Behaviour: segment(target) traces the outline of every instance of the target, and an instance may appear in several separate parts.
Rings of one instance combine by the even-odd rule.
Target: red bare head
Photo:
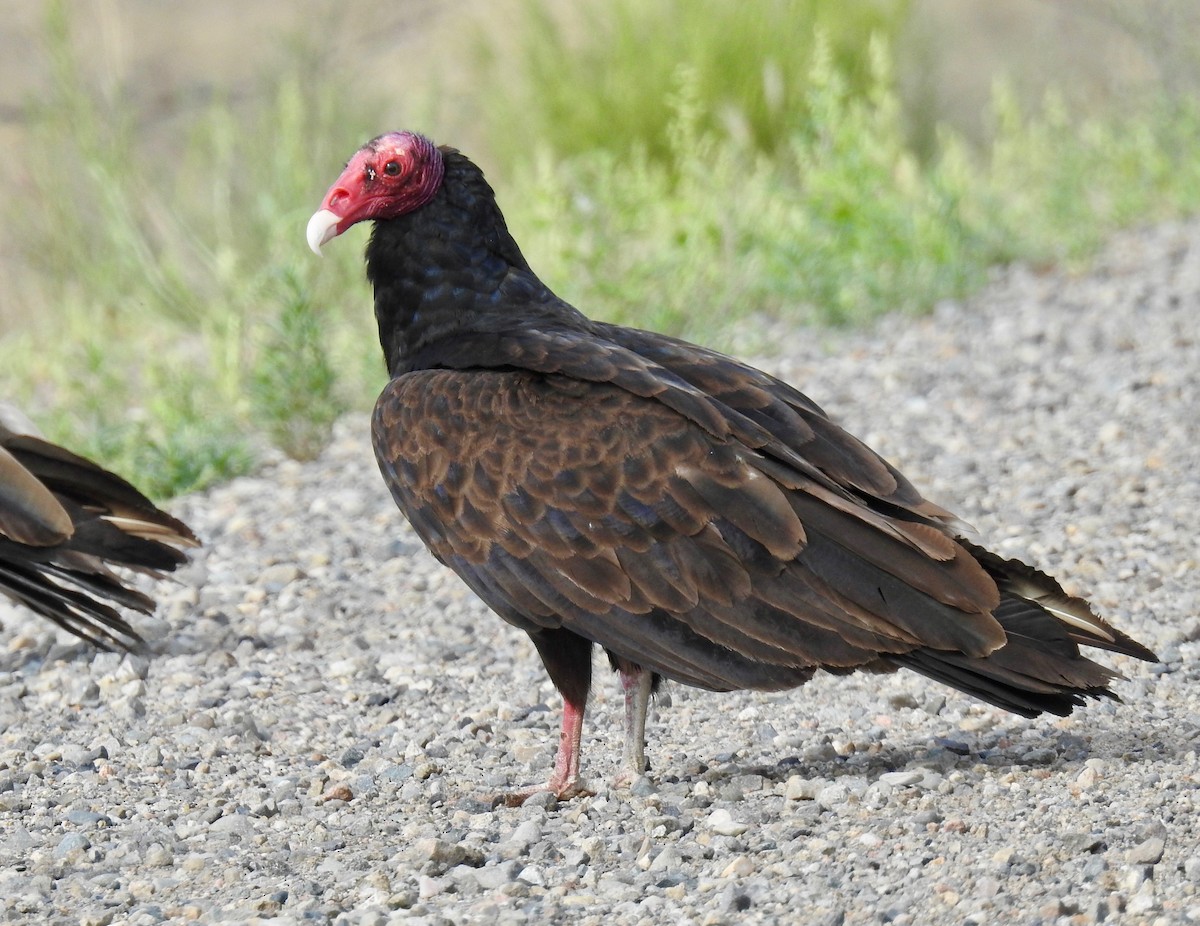
[[[342,173],[326,194],[319,208],[307,225],[307,240],[313,251],[319,254],[321,245],[363,220],[393,218],[415,210],[432,199],[442,181],[444,166],[441,152],[428,138],[411,132],[394,132],[379,136],[366,144],[350,159]]]

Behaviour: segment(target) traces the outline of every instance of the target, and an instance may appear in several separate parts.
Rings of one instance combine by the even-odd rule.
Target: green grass
[[[1050,92],[1038,113],[1023,113],[1006,85],[998,85],[995,95],[996,138],[983,176],[995,235],[1010,242],[1011,256],[1044,262],[1077,259],[1089,253],[1117,228],[1200,211],[1200,159],[1196,155],[1200,134],[1200,105],[1194,96],[1150,100],[1121,116],[1073,118],[1057,93]]]
[[[1040,108],[1022,110],[1002,84],[995,93],[995,142],[980,152],[945,130],[927,159],[913,155],[885,32],[846,57],[847,33],[815,33],[801,69],[771,78],[794,117],[772,121],[769,145],[730,115],[730,105],[695,67],[677,63],[664,81],[656,54],[645,54],[654,81],[627,74],[647,99],[628,103],[639,114],[661,103],[661,146],[624,125],[621,145],[591,140],[571,154],[555,133],[514,153],[499,138],[482,159],[510,150],[495,179],[502,206],[529,260],[554,288],[589,314],[720,344],[765,313],[803,324],[859,324],[888,311],[919,311],[975,288],[996,262],[1080,260],[1117,226],[1195,212],[1200,205],[1200,111],[1188,95],[1149,101],[1124,114],[1070,115],[1052,94]],[[159,497],[191,490],[251,469],[269,445],[301,458],[320,452],[332,421],[347,408],[368,409],[383,377],[356,229],[317,261],[303,246],[303,225],[340,165],[363,139],[400,123],[344,78],[324,71],[302,56],[247,108],[219,100],[188,117],[188,130],[156,146],[143,137],[144,114],[84,81],[71,55],[65,3],[54,3],[45,32],[55,71],[55,88],[37,109],[31,152],[30,182],[8,206],[25,231],[31,281],[16,314],[30,320],[0,340],[0,395],[16,398],[55,438],[116,468]],[[736,19],[721,22],[735,49],[749,41]],[[580,102],[597,100],[577,85],[572,93]],[[547,91],[546,115],[559,105]]]
[[[1040,112],[1022,113],[1002,85],[996,95],[997,138],[989,152],[972,152],[962,140],[943,132],[937,157],[922,165],[907,147],[886,46],[878,40],[872,45],[870,79],[864,91],[855,91],[828,54],[818,49],[803,91],[808,125],[794,131],[772,158],[701,127],[706,124],[691,73],[682,71],[671,107],[669,163],[636,150],[624,156],[602,150],[562,161],[545,150],[534,167],[518,174],[512,185],[526,192],[502,204],[528,258],[554,288],[593,315],[720,343],[728,329],[759,313],[785,315],[800,324],[859,324],[888,311],[919,311],[979,286],[991,265],[1018,259],[1045,261],[1080,258],[1114,229],[1130,222],[1195,211],[1200,204],[1200,161],[1191,155],[1200,136],[1196,107],[1164,104],[1132,118],[1071,121],[1052,97]]]
[[[816,35],[823,35],[823,51],[854,94],[862,93],[872,81],[866,38],[875,34],[892,44],[905,24],[909,0],[751,0],[737,4],[722,0],[611,0],[566,4],[535,0],[519,0],[510,16],[521,28],[484,33],[478,40],[477,83],[485,87],[503,80],[504,92],[487,94],[482,112],[495,150],[509,161],[521,162],[534,138],[560,158],[605,151],[623,155],[639,149],[651,160],[669,163],[680,155],[670,133],[672,110],[670,95],[682,66],[691,76],[689,90],[697,98],[696,129],[701,134],[721,133],[750,148],[769,153],[787,145],[789,134],[812,118],[805,89],[817,44]]]

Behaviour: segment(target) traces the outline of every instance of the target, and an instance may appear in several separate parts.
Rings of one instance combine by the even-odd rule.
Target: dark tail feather
[[[987,550],[960,539],[995,581],[1003,597],[1013,597],[1035,603],[1062,623],[1070,639],[1076,643],[1127,655],[1149,662],[1158,662],[1158,657],[1146,647],[1112,626],[1093,612],[1088,602],[1080,598],[1068,595],[1053,578],[1018,560],[1005,560]]]
[[[101,595],[143,613],[151,613],[154,608],[153,599],[123,585],[114,577],[110,581],[111,587],[102,589],[94,586],[88,589],[92,594],[52,581],[49,575],[35,568],[17,567],[0,561],[0,591],[62,628],[102,650],[110,651],[120,649],[136,653],[145,649],[144,640],[116,609],[99,599]]]
[[[1108,686],[1123,675],[1083,656],[1078,647],[1082,644],[1149,661],[1158,661],[1154,653],[1095,615],[1084,600],[1067,595],[1055,580],[1019,561],[1003,559],[966,541],[961,541],[995,580],[1003,598],[993,614],[1006,633],[1007,641],[1002,647],[983,657],[968,657],[951,651],[924,649],[888,657],[891,662],[914,670],[1002,708],[1030,718],[1047,711],[1064,717],[1087,698],[1104,697],[1118,699]]]

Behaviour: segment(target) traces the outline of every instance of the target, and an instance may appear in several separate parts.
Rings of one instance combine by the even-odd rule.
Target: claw
[[[508,807],[519,807],[536,795],[546,793],[554,794],[558,801],[565,801],[580,797],[594,796],[595,792],[576,782],[563,788],[556,788],[552,781],[544,785],[534,786],[518,791],[501,794],[492,802],[496,805],[502,805]]]

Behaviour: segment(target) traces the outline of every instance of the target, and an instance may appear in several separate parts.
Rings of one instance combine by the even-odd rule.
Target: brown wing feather
[[[612,325],[597,325],[603,335],[632,352],[663,367],[703,393],[764,428],[776,442],[801,455],[837,485],[915,516],[942,524],[958,524],[954,515],[923,498],[903,475],[874,451],[830,420],[820,406],[786,382],[721,353],[657,333]]]
[[[0,429],[0,535],[18,543],[42,546],[63,542],[74,531],[70,516],[50,491],[15,457],[3,446],[4,432]]]
[[[396,501],[436,555],[458,572],[501,616],[526,629],[564,627],[665,676],[708,687],[775,687],[798,684],[817,666],[849,667],[922,646],[948,647],[978,657],[1003,644],[1004,633],[988,613],[997,598],[995,585],[964,550],[943,535],[938,542],[861,505],[828,487],[735,439],[723,438],[673,408],[614,386],[529,373],[440,370],[407,374],[387,386],[375,410],[374,433],[377,457]]]

